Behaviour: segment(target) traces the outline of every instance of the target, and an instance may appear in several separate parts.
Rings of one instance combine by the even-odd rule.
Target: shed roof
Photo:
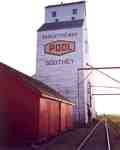
[[[44,31],[53,30],[64,29],[69,28],[73,28],[82,27],[83,25],[84,20],[82,19],[80,20],[76,20],[72,21],[74,20],[70,21],[59,22],[47,23],[43,24],[38,30],[37,32]]]
[[[46,95],[51,96],[49,97],[53,97],[63,100],[65,102],[66,99],[68,104],[70,101],[56,91],[48,86],[42,82],[32,78],[32,77],[29,76],[25,74],[10,67],[5,64],[1,63],[0,64],[0,72],[3,71],[7,70],[8,71],[13,74],[14,74],[15,77],[20,79],[21,80],[22,80],[32,88],[33,88],[40,91],[40,92],[45,94]]]
[[[45,8],[48,8],[56,7],[65,6],[73,5],[76,4],[74,5],[84,3],[87,1],[77,1],[79,2],[66,3],[62,3],[61,1],[61,4],[55,5],[50,5]]]

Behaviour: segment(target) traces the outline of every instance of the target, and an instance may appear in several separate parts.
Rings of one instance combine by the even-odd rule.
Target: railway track
[[[96,125],[90,132],[77,147],[76,150],[112,150],[111,148],[110,137],[109,130],[108,126],[107,119],[106,119],[99,121]]]

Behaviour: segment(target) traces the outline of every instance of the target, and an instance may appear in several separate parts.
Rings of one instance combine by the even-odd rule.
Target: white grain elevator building
[[[74,110],[75,122],[88,123],[89,117],[93,118],[95,114],[94,103],[91,97],[90,83],[90,79],[86,77],[88,73],[87,71],[76,71],[81,67],[86,67],[86,63],[89,63],[88,44],[87,34],[86,19],[86,10],[85,1],[79,1],[81,2],[76,2],[64,4],[47,6],[45,9],[45,23],[38,29],[37,34],[37,46],[36,71],[35,78],[41,81],[57,91],[65,97],[76,104]]]

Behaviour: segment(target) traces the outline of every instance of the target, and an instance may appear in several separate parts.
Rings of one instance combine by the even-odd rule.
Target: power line
[[[91,70],[91,72],[87,75],[85,79],[83,79],[82,82],[87,79],[86,78],[88,78],[89,74],[91,74],[93,70],[94,70],[102,74],[115,82],[120,83],[120,81],[116,79],[104,72],[98,69],[120,69],[120,67],[94,67],[88,64],[86,64],[90,67],[88,68],[78,68],[78,72],[81,70]],[[106,96],[107,95],[120,95],[120,93],[93,93],[92,95]],[[116,87],[106,86],[93,86],[96,87],[110,88],[115,88],[120,89],[120,87]]]
[[[95,70],[98,72],[104,75],[110,79],[118,83],[120,83],[120,81],[107,74],[102,71],[99,70]]]
[[[93,68],[89,67],[90,68],[85,67],[87,68],[78,68],[78,70],[95,70],[106,69],[104,70],[109,69],[107,70],[114,69],[120,69],[120,67],[91,67]],[[88,64],[87,63],[87,65],[88,65]],[[89,66],[90,66],[90,65],[89,64]]]
[[[120,87],[107,86],[101,86],[91,85],[91,87],[95,87],[102,88],[109,88],[120,89]]]
[[[120,83],[120,81],[116,79],[104,72],[100,70],[96,69],[95,68],[96,71],[104,75],[114,81],[118,83]],[[92,68],[90,69],[94,68],[94,67],[88,64],[86,64]],[[104,68],[105,70],[105,67]],[[120,70],[120,67],[119,68]]]
[[[91,94],[94,96],[94,95],[98,96],[102,96],[113,95],[120,95],[120,93],[95,93]]]

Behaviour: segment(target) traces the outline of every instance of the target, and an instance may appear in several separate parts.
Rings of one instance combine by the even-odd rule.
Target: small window
[[[52,17],[56,17],[56,11],[53,11],[52,13]]]
[[[75,20],[75,17],[72,17],[72,20]]]
[[[59,22],[59,19],[55,19],[55,22]]]
[[[78,10],[77,9],[73,9],[72,12],[73,15],[76,15]]]

